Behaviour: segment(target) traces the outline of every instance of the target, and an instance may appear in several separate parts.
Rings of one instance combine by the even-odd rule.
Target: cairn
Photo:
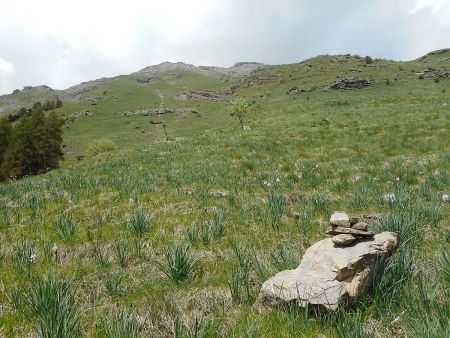
[[[331,229],[326,232],[326,234],[332,235],[332,242],[337,246],[348,246],[352,245],[355,241],[361,238],[372,238],[375,234],[369,231],[368,230],[368,224],[360,221],[358,217],[350,217],[344,212],[336,212],[331,216],[330,221]]]

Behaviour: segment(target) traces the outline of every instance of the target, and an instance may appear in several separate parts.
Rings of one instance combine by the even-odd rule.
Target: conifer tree
[[[32,167],[34,151],[33,138],[30,118],[22,118],[13,129],[10,143],[5,153],[2,168],[3,176],[10,178],[19,178],[28,174],[32,173]]]
[[[6,118],[1,118],[0,121],[0,168],[1,168],[3,161],[5,153],[10,143],[12,131],[12,129],[11,125]],[[2,175],[0,171],[0,180],[2,179]]]
[[[13,128],[6,120],[0,120],[0,179],[11,178],[19,178],[30,174],[34,174],[51,169],[57,168],[59,160],[64,156],[61,150],[62,138],[62,126],[63,122],[57,112],[51,112],[46,118],[43,105],[35,104],[30,117],[21,117]]]
[[[46,145],[48,141],[46,136],[46,132],[45,128],[46,120],[42,107],[38,107],[33,110],[30,122],[31,124],[31,128],[33,147],[33,151],[31,163],[30,173],[38,173],[40,170],[45,169],[46,159]]]
[[[45,127],[46,143],[45,150],[46,158],[45,162],[45,166],[52,169],[57,168],[59,160],[63,158],[63,154],[61,150],[62,138],[62,129],[63,121],[56,112],[51,112],[46,120]]]

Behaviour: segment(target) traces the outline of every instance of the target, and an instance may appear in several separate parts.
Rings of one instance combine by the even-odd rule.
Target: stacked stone
[[[372,232],[368,231],[368,223],[360,222],[357,217],[350,217],[344,212],[336,212],[331,216],[330,221],[331,229],[325,233],[333,236],[331,241],[337,246],[348,246],[352,244],[360,238],[371,238],[375,235]]]

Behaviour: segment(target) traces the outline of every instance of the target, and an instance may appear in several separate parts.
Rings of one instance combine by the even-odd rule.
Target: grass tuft
[[[30,287],[26,295],[26,302],[31,315],[28,319],[32,324],[35,329],[36,334],[40,337],[80,337],[79,322],[79,318],[75,301],[75,292],[73,284],[51,271],[42,277],[37,277],[32,279]]]
[[[165,253],[165,259],[162,261],[157,263],[162,272],[174,282],[178,284],[188,279],[191,274],[197,267],[200,261],[200,258],[193,258],[190,253],[190,245],[176,244],[171,248],[167,249]]]

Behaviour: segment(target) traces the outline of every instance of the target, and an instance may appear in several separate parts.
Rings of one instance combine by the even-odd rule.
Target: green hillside
[[[408,63],[375,59],[370,64],[360,57],[344,55],[320,56],[291,65],[255,66],[251,72],[176,66],[107,79],[54,94],[64,100],[64,108],[57,110],[65,117],[64,142],[65,160],[56,171],[0,185],[0,336],[13,337],[32,335],[46,319],[44,309],[53,307],[49,303],[59,291],[66,302],[57,308],[54,322],[78,324],[75,336],[110,337],[142,336],[169,337],[440,337],[450,334],[450,255],[448,250],[450,229],[449,203],[442,196],[450,193],[450,50],[445,50]],[[325,235],[330,215],[338,209],[353,215],[383,214],[382,222],[373,226],[374,231],[389,230],[399,232],[401,244],[371,291],[356,304],[335,313],[313,313],[295,306],[274,310],[252,307],[262,283],[278,271],[296,267],[306,249]],[[177,283],[168,278],[161,267],[173,248],[190,245],[189,254],[200,261],[185,281]],[[252,104],[246,124],[252,129],[244,132],[228,110],[228,102],[236,97],[244,97]],[[372,84],[360,89],[335,90],[328,87],[335,80],[352,77],[370,80]],[[115,142],[115,149],[94,154],[91,144],[104,138]],[[142,116],[124,114],[161,108],[161,97],[170,114]],[[1,99],[14,107],[21,105],[13,100],[22,92]],[[199,92],[201,99],[179,99]],[[394,192],[396,200],[389,202],[383,196]],[[45,283],[50,270],[54,284]],[[161,124],[166,124],[167,141]],[[296,86],[298,93],[288,94]]]

